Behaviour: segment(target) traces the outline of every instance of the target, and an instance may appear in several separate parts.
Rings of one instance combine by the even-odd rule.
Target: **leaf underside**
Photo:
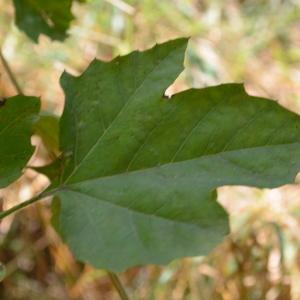
[[[31,137],[33,130],[33,126],[37,119],[40,105],[38,99],[33,97],[20,96],[16,96],[7,99],[0,107],[0,144],[1,142],[0,151],[0,189],[10,184],[20,176],[24,167],[34,152],[34,148],[31,144]]]
[[[55,40],[64,40],[67,36],[67,31],[73,18],[71,11],[71,8],[73,0],[13,0],[15,8],[15,24],[30,37],[33,41],[37,42],[40,34],[44,34]]]
[[[247,95],[241,84],[227,84],[209,88],[188,90],[175,95],[169,100],[162,98],[165,91],[181,72],[187,39],[181,39],[158,45],[146,52],[135,52],[107,63],[95,60],[81,76],[76,78],[65,73],[61,80],[66,96],[65,108],[60,124],[60,145],[65,157],[64,166],[56,194],[61,200],[59,212],[54,216],[60,232],[78,259],[100,268],[119,271],[135,265],[152,263],[161,264],[178,257],[205,254],[220,241],[228,231],[227,216],[224,210],[216,201],[216,188],[225,185],[245,185],[271,188],[293,181],[300,165],[300,118],[271,101]]]

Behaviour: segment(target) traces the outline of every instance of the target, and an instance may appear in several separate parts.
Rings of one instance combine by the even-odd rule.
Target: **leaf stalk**
[[[107,271],[109,277],[112,283],[117,291],[119,295],[121,300],[130,300],[129,297],[126,292],[125,289],[122,284],[120,280],[117,275],[117,274]]]
[[[21,204],[16,205],[11,208],[4,211],[0,212],[0,220],[30,205],[38,201],[43,199],[48,196],[50,196],[58,189],[55,189],[51,190],[45,191],[36,196],[35,196],[30,199],[20,203]]]

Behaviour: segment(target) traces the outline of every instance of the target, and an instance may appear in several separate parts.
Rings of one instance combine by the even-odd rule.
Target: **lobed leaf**
[[[263,187],[275,187],[293,181],[300,165],[300,118],[272,101],[247,95],[241,84],[227,84],[209,88],[188,90],[175,95],[169,100],[162,98],[166,89],[180,73],[187,40],[180,39],[159,45],[145,52],[135,52],[107,63],[95,60],[82,75],[76,78],[65,73],[61,80],[66,96],[66,104],[60,124],[60,142],[64,155],[64,165],[56,195],[62,200],[55,216],[55,224],[77,258],[96,267],[119,271],[135,265],[152,263],[161,264],[178,257],[205,254],[222,240],[228,229],[226,213],[216,200],[216,188],[225,185],[245,185]]]
[[[21,174],[22,170],[34,152],[34,148],[31,144],[31,136],[33,132],[33,126],[37,119],[40,105],[38,99],[34,97],[16,96],[7,99],[0,107],[0,185],[0,189],[8,185],[18,178]]]

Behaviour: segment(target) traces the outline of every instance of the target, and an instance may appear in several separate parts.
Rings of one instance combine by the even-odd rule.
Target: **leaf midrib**
[[[147,168],[139,169],[117,173],[105,176],[99,176],[83,180],[79,180],[71,183],[72,184],[67,184],[67,182],[62,185],[65,187],[70,187],[83,183],[87,183],[87,182],[99,179],[104,179],[111,178],[116,176],[127,175],[140,172],[149,171],[153,169],[160,168],[170,165],[175,165],[180,164],[184,162],[194,161],[196,160],[203,159],[215,156],[219,156],[225,154],[243,151],[259,149],[264,148],[269,148],[285,146],[290,145],[290,146],[295,145],[299,145],[300,148],[300,140],[299,142],[291,143],[285,143],[273,145],[268,145],[258,146],[232,150],[210,154],[205,155],[190,159],[183,160],[174,162],[170,162],[163,164]],[[267,176],[265,175],[259,175],[265,177]]]
[[[97,179],[105,179],[116,176],[135,173],[143,171],[148,171],[152,169],[158,168],[158,166],[148,168],[126,172],[116,174],[108,176],[99,177],[77,182],[72,184],[59,187],[56,191],[57,192],[69,191],[70,192],[79,194],[97,201],[103,202],[109,205],[126,210],[149,217],[154,217],[160,219],[169,221],[175,223],[183,224],[187,226],[194,226],[203,229],[204,224],[200,224],[169,218],[165,216],[157,215],[155,213],[149,213],[135,209],[132,207],[125,206],[108,200],[101,197],[97,197],[93,195],[83,192],[75,188],[74,189],[75,185],[85,183]],[[289,145],[300,145],[300,141],[295,143],[286,143],[274,145],[254,147],[250,147],[241,149],[222,152],[215,154],[211,154],[199,157],[199,158],[192,159],[160,165],[159,167],[170,165],[179,164],[183,162],[196,160],[200,159],[214,156],[218,156],[221,154],[250,150],[251,149],[259,149],[269,147],[277,147]],[[263,175],[264,179],[267,175]],[[215,189],[213,186],[211,191]],[[160,209],[154,209],[157,211]]]

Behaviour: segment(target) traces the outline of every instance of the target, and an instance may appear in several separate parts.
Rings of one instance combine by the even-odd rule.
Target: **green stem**
[[[112,283],[116,289],[119,295],[122,300],[129,300],[129,298],[120,280],[116,274],[108,271],[108,275]]]
[[[45,191],[34,197],[17,205],[16,205],[9,209],[4,211],[0,212],[0,220],[30,205],[48,196],[50,196],[57,190],[55,189],[51,190]]]
[[[12,71],[12,70],[9,65],[7,61],[3,55],[2,51],[0,49],[0,58],[5,70],[7,73],[10,79],[16,90],[19,94],[23,94],[23,92],[17,80]]]

